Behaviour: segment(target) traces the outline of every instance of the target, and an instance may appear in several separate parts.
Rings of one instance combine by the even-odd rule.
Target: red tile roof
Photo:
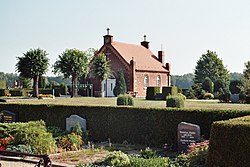
[[[133,57],[136,63],[136,70],[144,70],[153,71],[168,72],[168,70],[167,69],[163,67],[162,63],[158,61],[156,56],[148,49],[143,46],[139,45],[123,43],[119,42],[112,42],[111,44],[119,53],[125,60],[128,64],[129,64]]]

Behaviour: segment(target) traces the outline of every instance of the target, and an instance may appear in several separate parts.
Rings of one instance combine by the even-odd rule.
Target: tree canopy
[[[33,80],[33,95],[34,97],[38,97],[38,84],[39,76],[41,76],[47,72],[49,64],[49,60],[47,56],[48,54],[46,51],[39,48],[37,49],[31,49],[25,53],[24,53],[22,57],[17,57],[18,62],[16,65],[16,71],[19,72],[21,77],[28,78],[32,78]]]
[[[195,83],[201,83],[206,79],[204,78],[209,77],[212,81],[213,82],[220,79],[221,80],[228,85],[229,85],[230,77],[229,72],[223,64],[222,60],[217,57],[219,56],[215,53],[217,52],[209,51],[209,49],[205,55],[204,53],[198,61],[197,62],[197,66],[196,64],[194,75],[195,73],[194,82]]]
[[[102,80],[108,79],[108,78],[110,75],[111,71],[109,63],[106,59],[106,57],[104,53],[100,53],[100,54],[95,56],[93,62],[92,66],[93,68],[93,75],[100,81],[104,81]]]
[[[243,72],[244,76],[245,79],[250,82],[250,61],[249,61],[245,63],[245,68]]]
[[[78,77],[87,75],[89,71],[89,65],[90,59],[92,55],[92,51],[90,50],[84,52],[77,49],[66,49],[60,56],[59,54],[59,59],[55,62],[53,66],[54,70],[53,71],[55,74],[60,73],[58,74],[63,74],[64,78],[67,78],[72,77],[72,86],[71,97],[73,97],[77,95],[77,89]]]

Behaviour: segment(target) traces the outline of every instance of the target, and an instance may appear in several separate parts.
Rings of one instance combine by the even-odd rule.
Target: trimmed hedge
[[[172,86],[170,87],[162,87],[162,96],[163,100],[166,100],[166,97],[170,95],[174,96],[177,95],[178,91],[177,92],[177,87],[176,86]]]
[[[6,80],[0,80],[0,89],[6,89]]]
[[[244,117],[223,121],[216,122],[212,124],[211,134],[210,138],[209,147],[208,162],[209,166],[213,167],[214,166],[222,166],[231,167],[242,166],[240,167],[246,166],[246,167],[250,166],[250,160],[249,156],[250,148],[250,116],[245,116],[247,117]]]
[[[40,89],[39,92],[41,94],[49,94],[53,95],[53,89]],[[60,88],[56,88],[55,90],[54,88],[54,96],[56,97],[60,97],[61,93],[61,92]]]
[[[9,92],[11,95],[12,96],[27,96],[27,93],[29,93],[33,91],[29,89],[11,89],[13,90],[9,90]]]
[[[146,100],[154,100],[155,99],[155,95],[160,93],[160,87],[147,87],[146,94]]]
[[[166,99],[166,107],[170,107],[183,108],[184,106],[184,98],[181,96],[167,96]]]
[[[127,94],[122,94],[124,95],[119,95],[117,98],[117,105],[128,105],[133,106],[134,104],[134,100],[132,96]]]
[[[138,144],[142,144],[150,146],[162,146],[166,143],[170,145],[176,146],[177,142],[177,137],[176,133],[177,127],[180,122],[187,122],[200,125],[201,129],[201,135],[203,135],[207,140],[209,137],[211,125],[214,121],[225,120],[232,118],[250,115],[250,111],[211,110],[196,110],[157,108],[120,107],[102,106],[77,106],[55,105],[46,105],[10,104],[2,103],[4,104],[0,104],[0,110],[8,110],[17,114],[16,116],[19,120],[24,122],[32,120],[44,120],[48,126],[56,126],[65,129],[66,125],[66,118],[73,114],[79,115],[87,120],[87,128],[89,131],[90,136],[93,141],[106,141],[109,137],[113,143],[117,142],[121,143],[126,140],[130,143]]]

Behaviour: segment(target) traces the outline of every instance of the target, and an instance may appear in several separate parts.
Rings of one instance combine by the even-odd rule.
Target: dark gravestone
[[[178,124],[178,131],[177,129],[178,137],[178,150],[181,151],[186,151],[189,145],[192,143],[200,142],[200,127],[197,125],[189,123],[183,122],[182,122]]]
[[[14,113],[10,111],[4,110],[0,112],[0,117],[1,123],[10,123],[15,122],[15,113]]]

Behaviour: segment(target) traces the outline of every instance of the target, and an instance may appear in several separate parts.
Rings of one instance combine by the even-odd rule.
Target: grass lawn
[[[31,104],[51,104],[68,105],[72,105],[93,106],[117,106],[116,103],[116,98],[106,98],[84,97],[77,97],[75,98],[66,98],[44,99],[35,99],[37,98],[25,99],[7,98],[7,103],[12,103]],[[218,100],[193,100],[187,99],[185,102],[185,108],[192,109],[222,109],[243,110],[250,110],[250,104],[243,104],[225,103],[221,103],[220,104]],[[141,107],[164,108],[166,107],[166,103],[165,101],[155,100],[146,100],[143,98],[134,98],[134,105],[137,107]]]

